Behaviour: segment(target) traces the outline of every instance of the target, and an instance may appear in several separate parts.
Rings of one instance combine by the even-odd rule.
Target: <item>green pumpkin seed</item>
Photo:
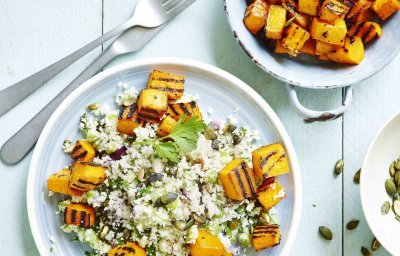
[[[184,231],[184,228],[186,224],[184,222],[180,221],[175,221],[172,223],[175,228],[181,231]]]
[[[201,216],[194,214],[193,213],[192,217],[194,220],[200,224],[205,224],[207,220],[206,219],[204,216]]]
[[[400,215],[400,202],[399,200],[395,200],[393,203],[393,208],[394,212],[396,215]]]
[[[100,235],[99,233],[100,238],[105,238],[106,234],[107,235],[109,231],[109,227],[105,225],[100,229]]]
[[[230,221],[229,222],[228,224],[230,229],[233,230],[237,229],[239,225],[239,221],[235,219]]]
[[[371,247],[372,251],[377,251],[380,247],[381,245],[379,241],[375,238],[374,238],[371,243]]]
[[[239,144],[242,140],[244,136],[242,135],[244,134],[234,134],[232,138],[233,140],[233,145],[235,145]]]
[[[398,173],[397,171],[394,177],[396,185],[399,186],[400,184],[400,170]]]
[[[177,199],[178,195],[177,193],[169,193],[167,194],[166,194],[160,197],[161,202],[167,205],[172,203]]]
[[[90,110],[91,111],[96,110],[100,108],[100,104],[98,103],[95,103],[91,104],[87,107],[89,111]]]
[[[361,247],[361,252],[363,256],[371,256],[372,255],[367,248],[363,247]]]
[[[381,214],[384,215],[388,214],[388,213],[390,209],[390,203],[389,201],[385,201],[381,207]]]
[[[326,240],[332,240],[333,238],[333,234],[329,228],[324,226],[320,226],[319,229],[319,233],[323,239],[324,238]]]
[[[385,183],[385,188],[387,193],[391,198],[396,192],[396,186],[394,182],[392,180],[388,179]]]
[[[359,184],[360,180],[360,176],[361,170],[360,168],[355,174],[353,178],[353,182],[356,184]]]
[[[395,216],[396,220],[400,222],[400,216],[397,215]]]
[[[358,225],[360,221],[358,220],[351,220],[351,221],[347,223],[346,228],[349,230],[355,230],[353,229],[357,228]]]
[[[334,172],[337,176],[338,175],[342,173],[344,167],[344,163],[342,159],[341,159],[337,161],[334,168]]]
[[[294,16],[286,22],[284,26],[284,27],[288,27],[291,23],[293,23],[296,17],[297,16]]]
[[[204,135],[207,140],[213,140],[217,138],[216,130],[214,126],[215,125],[210,124],[208,125],[207,126],[204,131]]]
[[[183,229],[185,231],[189,229],[195,224],[195,220],[194,219],[190,219],[186,224]]]
[[[153,183],[159,181],[160,181],[164,178],[164,174],[160,173],[155,173],[151,175],[146,179],[147,184],[148,183]]]
[[[397,170],[395,171],[400,171],[400,160],[396,160],[394,163],[394,168]]]
[[[400,194],[399,193],[395,193],[393,196],[393,200],[400,200]]]
[[[391,177],[394,177],[396,173],[395,164],[395,162],[392,162],[389,169],[389,173]]]

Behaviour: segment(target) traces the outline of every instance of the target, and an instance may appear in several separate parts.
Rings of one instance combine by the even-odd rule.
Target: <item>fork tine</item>
[[[176,4],[166,11],[166,12],[169,16],[173,16],[178,14],[184,10],[195,2],[197,1],[195,0],[180,0],[180,2]]]
[[[168,1],[164,1],[162,5],[162,8],[166,11],[170,10],[172,8],[181,1],[183,0],[166,0]]]

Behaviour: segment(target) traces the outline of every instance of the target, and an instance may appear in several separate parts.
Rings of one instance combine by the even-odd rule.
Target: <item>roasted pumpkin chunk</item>
[[[106,178],[106,174],[105,172],[107,168],[101,165],[95,163],[89,162],[73,162],[71,169],[71,173],[69,186],[74,189],[86,192],[93,189],[104,182]]]
[[[338,45],[343,45],[344,39],[346,35],[347,31],[347,28],[344,20],[343,19],[339,19],[335,20],[334,24],[330,24],[318,18],[313,18],[312,23],[311,21],[310,33],[312,38],[318,40],[328,43]]]
[[[66,224],[78,226],[82,228],[88,229],[89,228],[95,224],[96,216],[95,209],[92,207],[86,204],[78,203],[71,203],[66,206],[64,213],[64,223]]]
[[[150,89],[154,89],[166,92],[169,100],[176,100],[182,97],[184,90],[185,77],[182,75],[173,74],[157,70],[153,70],[150,75],[148,82],[148,88]]]
[[[146,123],[138,118],[137,104],[133,104],[129,106],[122,106],[119,113],[117,127],[117,131],[120,133],[126,134],[132,136],[135,134],[134,131],[137,127],[144,126]]]
[[[267,178],[258,189],[257,192],[257,198],[260,203],[267,211],[269,210],[281,201],[286,195],[285,191],[282,185],[274,178]]]
[[[345,43],[343,47],[335,51],[336,52],[327,53],[327,56],[329,59],[338,63],[351,64],[359,64],[362,60],[364,56],[364,47],[361,38],[357,37],[353,37],[351,38],[347,38],[345,39]]]
[[[327,43],[317,40],[316,41],[316,55],[322,55],[326,54],[330,52],[332,52],[342,47],[339,45],[335,45]]]
[[[255,0],[252,4],[247,7],[243,21],[246,27],[252,34],[256,34],[265,26],[268,7],[268,4],[263,0]]]
[[[357,36],[361,38],[364,43],[367,43],[375,38],[379,38],[382,34],[382,30],[381,26],[377,23],[373,22],[364,22],[355,25],[351,27],[348,33],[349,37],[356,36]]]
[[[286,21],[286,13],[287,13],[286,9],[281,6],[277,5],[271,5],[268,9],[267,20],[266,18],[265,34],[266,38],[273,39],[281,39]]]
[[[160,119],[164,114],[168,107],[168,98],[167,93],[159,90],[153,89],[145,89],[141,91],[141,92],[137,101],[138,113],[138,118],[145,121],[152,123],[159,123]]]
[[[251,170],[245,161],[241,159],[235,159],[230,162],[220,171],[219,176],[224,188],[225,194],[230,198],[236,200],[243,200],[247,198],[251,198],[255,195],[256,191],[256,185],[255,178]]]
[[[332,24],[333,24],[336,19],[344,19],[344,18],[349,10],[349,7],[342,3],[342,2],[335,0],[325,0],[322,5],[319,11],[319,15],[320,19],[324,20]]]
[[[71,153],[71,158],[75,161],[82,161],[89,162],[93,161],[94,157],[95,157],[96,153],[95,149],[91,143],[85,140],[78,140],[75,144],[73,149]]]
[[[253,232],[252,236],[253,244],[255,248],[257,251],[276,246],[280,244],[281,237],[281,233],[280,229],[278,225],[262,225],[260,226],[255,226]]]
[[[320,0],[298,0],[298,7],[300,12],[313,16],[317,16],[320,5]]]
[[[177,121],[184,115],[186,115],[186,120],[190,118],[191,117],[196,116],[199,118],[197,119],[202,119],[202,115],[198,106],[196,102],[194,101],[190,101],[192,102],[178,103],[173,103],[168,105],[168,109],[167,110],[166,115],[171,117]]]
[[[285,30],[283,39],[282,40],[282,46],[287,49],[289,54],[293,56],[296,56],[304,45],[306,41],[310,38],[310,35],[307,30],[294,23],[291,23]]]
[[[363,12],[368,9],[372,6],[372,2],[368,0],[356,0],[350,10],[347,15],[347,18],[350,19],[359,15]]]
[[[367,9],[365,10],[360,12],[358,15],[354,16],[353,17],[348,19],[349,25],[352,26],[352,25],[368,21],[372,20],[374,18],[374,14],[372,10],[371,12],[371,9]]]
[[[306,42],[300,50],[299,52],[305,54],[313,56],[316,55],[316,40],[310,38],[310,39],[306,41]]]
[[[74,196],[79,196],[77,197],[83,196],[84,192],[76,190],[69,188],[70,173],[70,169],[64,169],[50,176],[47,181],[47,186],[48,190],[57,193],[65,195]]]
[[[295,22],[299,25],[304,28],[307,28],[309,23],[310,17],[310,16],[299,12],[298,10],[298,6],[296,2],[292,0],[286,0],[282,2],[282,6],[288,11],[290,18],[295,17]]]
[[[400,2],[397,0],[375,0],[372,6],[372,9],[375,11],[379,18],[383,19],[381,20],[385,20],[389,17],[394,13],[400,9]]]
[[[283,48],[282,41],[280,40],[276,40],[275,45],[272,47],[274,47],[273,50],[274,48],[274,53],[283,54],[289,53],[287,49],[284,46]]]
[[[264,179],[281,175],[289,172],[289,169],[287,161],[285,152],[281,144],[275,143],[277,144],[273,144],[261,147],[252,152],[253,168],[255,176],[260,179]]]
[[[195,243],[190,245],[190,250],[191,256],[223,256],[225,252],[225,250],[224,246],[221,242],[218,237],[215,236],[209,232],[204,230],[199,230],[197,238],[195,242]]]
[[[171,117],[170,116],[166,116],[161,122],[158,128],[156,133],[158,137],[162,137],[166,136],[173,130],[177,123],[177,121]]]
[[[112,249],[108,252],[108,256],[146,256],[146,251],[138,245],[134,243],[128,243],[116,247]]]

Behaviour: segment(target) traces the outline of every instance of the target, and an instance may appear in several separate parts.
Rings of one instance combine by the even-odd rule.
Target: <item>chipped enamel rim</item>
[[[186,67],[200,72],[206,76],[212,77],[231,85],[244,94],[252,98],[254,102],[264,113],[268,119],[285,146],[289,161],[293,183],[293,204],[292,215],[290,220],[288,234],[281,246],[282,250],[281,256],[287,256],[293,246],[300,222],[302,203],[302,187],[299,163],[293,145],[287,132],[281,121],[273,110],[261,96],[249,86],[239,79],[223,70],[205,63],[186,59],[174,58],[152,58],[150,59],[138,60],[119,65],[104,71],[84,83],[73,92],[63,101],[50,118],[45,126],[35,147],[30,165],[27,184],[27,205],[29,221],[34,240],[41,255],[55,255],[49,252],[48,244],[44,243],[50,238],[44,238],[40,231],[39,218],[40,218],[35,209],[42,203],[32,195],[37,184],[35,184],[35,177],[39,171],[36,165],[40,158],[41,153],[46,146],[44,142],[49,138],[49,134],[68,107],[88,91],[108,78],[119,74],[126,71],[135,72],[135,69],[143,67],[155,67],[159,65],[167,66],[169,65]]]

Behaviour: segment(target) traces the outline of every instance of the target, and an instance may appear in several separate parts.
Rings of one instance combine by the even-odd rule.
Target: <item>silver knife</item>
[[[48,104],[22,128],[7,141],[3,145],[0,152],[0,156],[3,162],[10,165],[15,164],[22,160],[24,157],[36,143],[47,121],[55,110],[67,96],[84,82],[96,74],[99,70],[116,57],[123,54],[135,52],[139,50],[157,34],[164,26],[159,26],[161,27],[153,28],[136,27],[127,31],[120,36],[91,64],[75,79],[64,89]]]

